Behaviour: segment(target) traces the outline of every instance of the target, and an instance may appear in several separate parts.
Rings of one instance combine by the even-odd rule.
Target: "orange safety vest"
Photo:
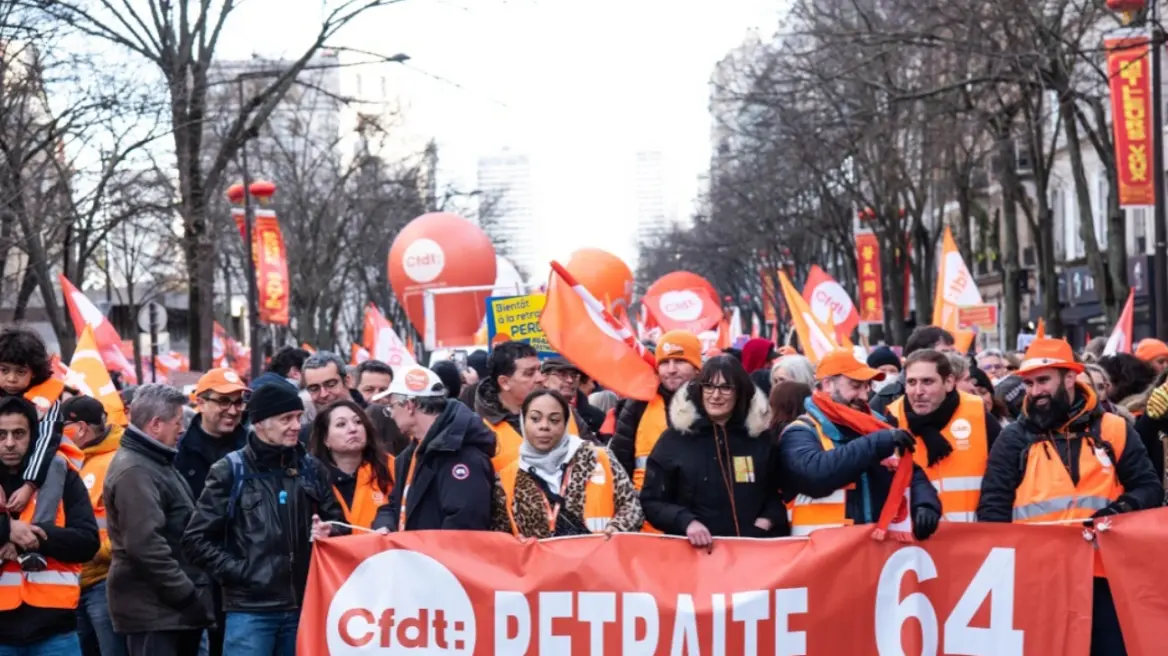
[[[510,464],[518,459],[520,445],[524,439],[505,419],[497,424],[493,424],[484,419],[484,424],[490,428],[496,434],[496,452],[492,460],[492,464],[497,474]],[[570,412],[566,434],[579,435],[574,412]]]
[[[812,498],[800,493],[789,506],[788,517],[792,536],[806,536],[816,530],[827,528],[835,528],[853,525],[853,520],[846,517],[847,491],[855,489],[855,484],[853,483],[835,491],[826,497]],[[834,450],[834,443],[823,431],[818,423],[808,415],[795,420],[814,429],[819,437],[824,451]]]
[[[1079,481],[1077,487],[1072,481],[1068,470],[1058,455],[1047,451],[1052,447],[1045,443],[1035,443],[1029,447],[1023,479],[1016,490],[1013,511],[1013,523],[1039,523],[1089,519],[1095,512],[1108,506],[1123,494],[1124,488],[1117,478],[1116,464],[1103,448],[1091,449],[1085,440],[1079,455]],[[1101,419],[1101,439],[1111,445],[1117,461],[1124,451],[1127,437],[1127,423],[1123,418],[1106,412]],[[1095,551],[1095,576],[1103,577],[1104,573],[1098,551]]]
[[[386,503],[393,486],[392,475],[395,465],[394,455],[388,455],[388,467],[391,474],[391,480],[388,489],[384,490],[378,488],[372,465],[368,463],[363,463],[356,473],[356,481],[352,508],[347,504],[342,495],[334,485],[333,489],[334,494],[342,508],[346,523],[371,529],[379,507]]]
[[[56,379],[50,378],[50,379],[38,385],[28,388],[23,397],[36,407],[38,414],[38,418],[43,419],[46,411],[51,408],[53,404],[59,400],[65,388],[63,382]]]
[[[959,404],[949,424],[940,432],[953,449],[949,456],[932,466],[928,466],[928,455],[921,438],[917,438],[914,460],[923,470],[936,489],[942,503],[943,517],[946,521],[961,522],[975,522],[982,481],[988,462],[988,439],[986,429],[984,403],[980,397],[959,391],[960,399]],[[889,405],[889,413],[896,417],[899,426],[908,431],[908,421],[904,396]]]
[[[585,487],[584,516],[585,525],[593,533],[603,532],[609,525],[615,512],[613,479],[611,462],[606,452],[602,449],[594,449],[597,462]],[[506,506],[513,534],[518,537],[519,533],[514,514],[514,503],[515,487],[520,464],[517,458],[499,472],[500,481],[506,494]],[[553,508],[544,496],[545,511],[548,520],[549,534],[554,536],[556,522],[560,509],[558,505]],[[572,476],[580,474],[569,467],[565,473],[561,487],[561,495],[567,490]]]
[[[90,455],[85,461],[79,472],[81,478],[87,489],[97,522],[100,539],[103,544],[108,543],[107,522],[107,516],[103,498],[104,481],[110,463],[118,451],[112,450],[107,452]],[[64,438],[61,446],[64,446]]]
[[[662,434],[668,427],[666,411],[666,405],[662,396],[658,394],[649,403],[644,412],[638,425],[635,437],[635,465],[632,477],[634,486],[639,492],[642,488],[644,481],[648,457]],[[646,521],[641,529],[643,533],[661,534],[662,532],[654,527]]]
[[[46,558],[47,568],[40,572],[23,572],[17,561],[4,561],[0,573],[0,611],[14,610],[23,604],[41,608],[76,609],[80,596],[80,572],[83,565],[62,563],[52,558]],[[35,511],[36,495],[20,515],[19,520],[30,524]],[[58,504],[54,524],[59,527],[65,527],[65,513],[63,501]]]

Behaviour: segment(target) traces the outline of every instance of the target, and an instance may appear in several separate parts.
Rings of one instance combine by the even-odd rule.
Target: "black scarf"
[[[910,432],[921,439],[925,445],[928,458],[928,466],[932,466],[939,462],[952,453],[952,446],[940,432],[949,424],[959,405],[960,399],[959,393],[955,390],[948,393],[941,403],[939,407],[932,412],[924,415],[916,415],[906,397],[904,404]]]

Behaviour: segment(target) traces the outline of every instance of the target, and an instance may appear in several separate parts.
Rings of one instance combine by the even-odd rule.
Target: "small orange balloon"
[[[627,314],[633,291],[633,273],[627,264],[618,257],[604,250],[593,248],[584,248],[574,252],[566,266],[567,271],[596,298],[606,305],[607,309],[618,317]]]
[[[476,225],[451,213],[429,213],[414,219],[395,238],[388,255],[388,270],[392,288],[415,328],[423,335],[425,330],[424,291],[428,289],[459,287],[487,287],[480,291],[439,294],[434,297],[436,347],[471,346],[485,314],[485,299],[491,295],[491,288],[496,278],[496,254],[489,237]]]

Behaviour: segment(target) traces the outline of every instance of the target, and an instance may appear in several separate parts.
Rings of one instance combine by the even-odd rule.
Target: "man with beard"
[[[1085,367],[1074,360],[1072,349],[1064,340],[1043,338],[1032,341],[1017,374],[1023,378],[1027,393],[1019,420],[1004,429],[992,448],[977,512],[979,522],[1043,523],[1096,518],[1160,506],[1164,492],[1138,434],[1121,417],[1101,411],[1094,389],[1076,382],[1076,377]],[[1123,654],[1124,645],[1109,588],[1097,557],[1093,613],[1091,654]]]
[[[818,529],[876,522],[890,490],[893,474],[892,462],[887,460],[898,453],[904,455],[914,450],[916,441],[908,432],[893,428],[867,408],[870,381],[881,379],[884,374],[858,361],[851,350],[836,350],[824,357],[817,367],[818,390],[803,405],[806,413],[787,426],[779,441],[785,497],[795,499],[791,512],[791,535],[806,535]],[[927,539],[936,530],[941,514],[941,503],[936,492],[919,466],[914,466],[910,497],[913,532],[917,539]]]
[[[889,406],[890,416],[917,439],[913,458],[939,492],[944,519],[948,521],[971,522],[976,521],[976,512],[990,447],[1000,432],[999,423],[986,413],[984,401],[980,397],[958,390],[950,356],[933,350],[916,351],[906,360],[904,370],[906,395]]]

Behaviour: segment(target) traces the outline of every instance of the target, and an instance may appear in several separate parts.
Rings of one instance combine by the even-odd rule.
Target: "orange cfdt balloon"
[[[492,286],[496,277],[496,254],[489,238],[478,226],[458,216],[448,213],[429,213],[412,220],[395,238],[388,255],[388,269],[391,286],[414,326],[422,334],[425,330],[423,292],[430,288]],[[436,346],[441,347],[472,345],[485,314],[485,300],[491,293],[490,288],[477,292],[467,292],[436,295],[434,300]]]
[[[687,271],[675,271],[663,276],[650,285],[645,293],[645,297],[659,296],[665,293],[689,289],[696,290],[700,289],[706,291],[712,301],[716,303],[719,296],[715,288],[708,280],[701,276]],[[652,311],[647,316],[649,327],[656,324]]]
[[[574,252],[566,266],[567,271],[596,298],[603,303],[607,302],[607,309],[616,316],[627,314],[633,291],[633,273],[627,264],[618,257],[606,251],[595,248],[583,248]]]

